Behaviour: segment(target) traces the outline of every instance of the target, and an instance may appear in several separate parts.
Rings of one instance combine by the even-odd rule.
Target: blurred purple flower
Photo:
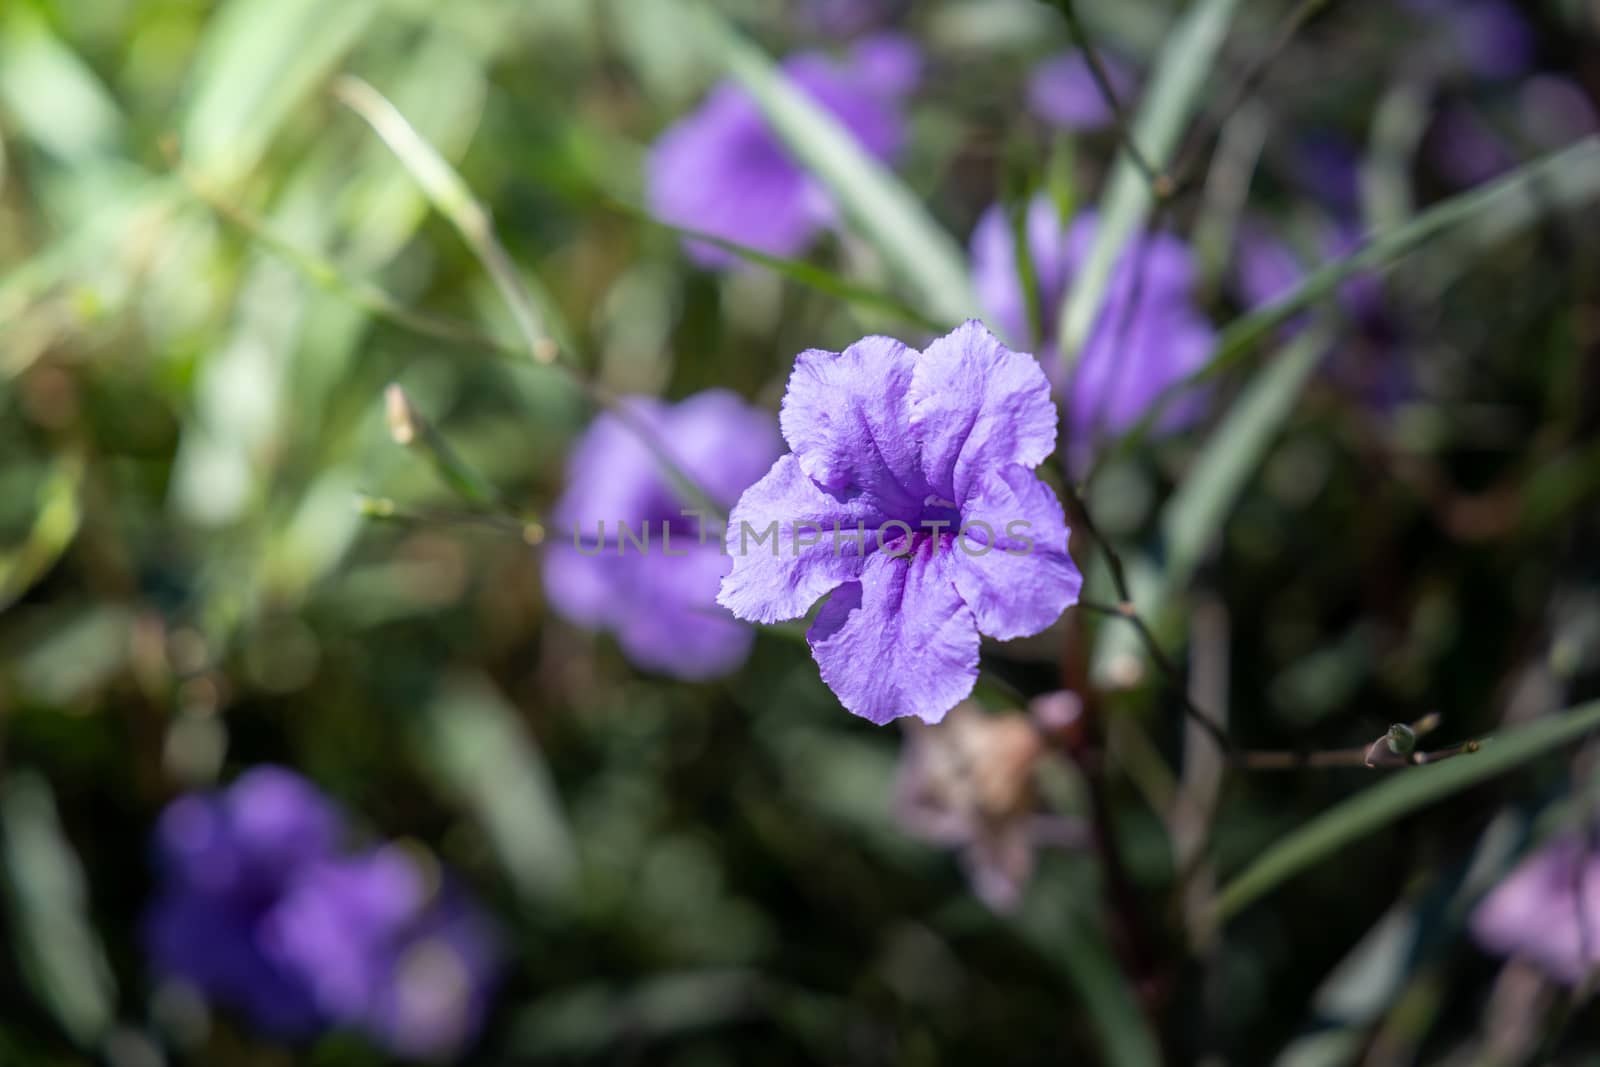
[[[397,1054],[411,1058],[437,1060],[455,1055],[480,1029],[499,966],[492,931],[461,897],[431,884],[414,856],[391,845],[355,857],[319,863],[306,870],[277,904],[263,930],[263,939],[302,976],[324,1016],[335,1024],[368,1032]]]
[[[245,773],[224,794],[188,794],[172,802],[161,815],[155,836],[162,888],[146,919],[146,941],[159,971],[191,983],[211,999],[241,1012],[259,1029],[280,1037],[305,1037],[319,1029],[321,1017],[296,973],[262,943],[260,932],[271,911],[302,870],[333,855],[342,830],[338,812],[308,782],[288,770],[264,766]]]
[[[653,147],[647,165],[648,198],[652,212],[663,221],[781,256],[798,255],[834,218],[834,208],[824,188],[796,162],[769,128],[753,100],[739,86],[726,81],[715,87],[700,108],[664,132]],[[887,161],[898,151],[904,132],[898,97],[914,79],[917,63],[913,45],[903,39],[878,39],[864,43],[847,65],[815,52],[793,56],[782,69],[795,86],[839,121],[872,157]],[[710,269],[737,265],[737,256],[708,244],[690,240],[684,246],[692,260]]]
[[[922,51],[912,39],[902,34],[886,32],[863,38],[850,47],[851,65],[858,78],[879,93],[890,98],[903,96],[913,91],[921,81],[923,75],[924,57]]]
[[[1114,272],[1099,317],[1067,383],[1069,463],[1078,469],[1100,436],[1120,432],[1139,420],[1159,393],[1201,366],[1213,347],[1215,333],[1192,299],[1194,268],[1189,248],[1172,235],[1156,234],[1131,242]],[[1043,362],[1054,374],[1059,364],[1054,330],[1072,279],[1088,255],[1098,221],[1094,212],[1082,214],[1066,227],[1050,199],[1039,195],[1027,206],[1026,233],[1039,291],[1044,336],[1034,340]],[[1023,345],[1031,335],[1025,293],[1019,276],[1011,222],[1001,204],[984,213],[972,236],[971,251],[975,284],[986,313],[1008,339]],[[1159,426],[1167,432],[1181,428],[1195,418],[1199,406],[1191,402],[1169,405]]]
[[[934,723],[971,692],[977,676],[980,631],[1003,640],[1041,632],[1076,600],[1082,576],[1068,555],[1065,516],[1052,491],[1032,472],[1055,448],[1056,416],[1045,377],[1033,357],[1008,350],[979,323],[972,320],[918,352],[889,337],[867,337],[839,353],[810,350],[798,356],[782,406],[780,424],[791,449],[734,507],[726,540],[734,563],[717,599],[740,618],[769,623],[801,617],[819,597],[832,592],[806,636],[824,679],[848,710],[878,724],[909,714]],[[747,539],[772,527],[777,533],[770,553]]]
[[[1300,256],[1265,224],[1257,219],[1245,219],[1239,227],[1234,264],[1234,285],[1246,308],[1257,309],[1287,295],[1304,281],[1308,272]],[[1348,314],[1362,324],[1372,326],[1384,317],[1383,279],[1376,273],[1363,270],[1344,280],[1338,290],[1340,301]],[[1330,262],[1343,258],[1361,247],[1362,235],[1354,225],[1329,224],[1322,232],[1322,261]]]
[[[1453,102],[1441,108],[1429,133],[1430,153],[1441,174],[1452,183],[1461,187],[1471,187],[1493,179],[1515,166],[1515,159],[1508,145],[1465,103]]]
[[[800,22],[817,32],[837,38],[847,38],[888,23],[907,5],[905,0],[796,0]]]
[[[1597,114],[1594,101],[1578,83],[1566,77],[1545,74],[1529,78],[1520,88],[1518,94],[1519,127],[1535,147],[1546,151],[1560,148],[1600,131],[1600,118]]]
[[[1338,303],[1352,327],[1328,368],[1333,379],[1369,404],[1387,409],[1415,396],[1415,384],[1403,355],[1403,345],[1395,319],[1388,307],[1382,276],[1372,272],[1360,272],[1344,280],[1338,287]],[[1308,273],[1308,263],[1260,219],[1246,218],[1239,227],[1233,265],[1233,289],[1247,309],[1259,309],[1289,294],[1304,281]],[[1321,230],[1322,262],[1330,262],[1352,253],[1361,244],[1361,234],[1353,225],[1330,223]],[[1304,314],[1291,318],[1284,326],[1285,335],[1298,331],[1307,322]]]
[[[557,612],[578,626],[615,632],[624,654],[639,667],[691,680],[714,677],[736,669],[748,654],[754,634],[716,606],[717,589],[729,565],[712,530],[713,516],[685,516],[692,505],[679,496],[649,445],[616,415],[599,415],[576,445],[567,464],[567,489],[552,512],[557,534],[544,556],[543,574],[547,595]],[[629,410],[720,507],[726,508],[770,467],[782,448],[771,414],[748,405],[731,392],[710,389],[671,406],[646,396],[626,399]],[[648,528],[648,551],[635,546],[640,527]],[[632,540],[624,542],[619,523],[627,523]]]
[[[1030,110],[1041,120],[1064,129],[1085,131],[1102,128],[1113,121],[1114,114],[1095,78],[1086,57],[1080,52],[1071,52],[1047,60],[1036,67],[1029,81],[1027,93]],[[1127,108],[1135,83],[1135,77],[1131,68],[1113,57],[1102,54],[1100,58],[1109,82],[1120,104]]]
[[[1454,99],[1441,106],[1429,134],[1429,151],[1441,174],[1455,185],[1469,187],[1489,181],[1512,169],[1525,157],[1557,150],[1600,130],[1600,119],[1590,98],[1580,86],[1569,79],[1554,75],[1541,75],[1529,79],[1518,89],[1515,111],[1503,121],[1506,128],[1515,131],[1517,144],[1502,136],[1485,116],[1464,101]]]
[[[413,859],[394,848],[384,848],[347,858],[338,851],[343,821],[333,805],[305,780],[283,768],[259,767],[247,772],[223,793],[188,794],[169,804],[155,832],[161,889],[146,918],[146,940],[158,972],[188,983],[212,1002],[237,1010],[255,1027],[274,1038],[307,1039],[334,1025],[363,1030],[400,1055],[434,1059],[457,1051],[477,1034],[496,969],[493,936],[462,898],[432,892]],[[454,969],[416,970],[419,953],[437,961],[447,954]]]
[[[1039,810],[1034,771],[1046,750],[1039,731],[1027,717],[1016,713],[990,714],[971,701],[963,701],[937,726],[909,720],[895,783],[894,806],[896,819],[909,834],[934,844],[957,849],[974,892],[995,911],[1011,911],[1019,904],[1034,867],[1034,850],[1041,845],[1082,846],[1088,837],[1081,820],[1047,816]],[[1043,699],[1075,701],[1071,694],[1057,693]]]
[[[1292,147],[1289,157],[1289,169],[1293,179],[1339,221],[1352,224],[1359,217],[1361,205],[1360,178],[1361,161],[1357,149],[1341,136],[1330,132],[1322,132],[1300,138]]]
[[[1480,78],[1499,80],[1514,78],[1527,72],[1533,66],[1537,43],[1531,26],[1514,5],[1503,0],[1407,0],[1407,7],[1428,18],[1434,25],[1425,37],[1430,46],[1442,46],[1444,58]]]
[[[1478,942],[1491,952],[1528,960],[1567,985],[1579,985],[1600,962],[1600,853],[1584,847],[1581,839],[1568,834],[1533,852],[1481,901],[1471,917],[1471,928]]]

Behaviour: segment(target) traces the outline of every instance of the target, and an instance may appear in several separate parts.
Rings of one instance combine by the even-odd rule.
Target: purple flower
[[[1119,433],[1140,419],[1158,394],[1202,365],[1213,348],[1215,332],[1193,302],[1194,266],[1188,247],[1171,235],[1155,234],[1130,243],[1112,276],[1101,312],[1065,386],[1071,465],[1080,467],[1101,435]],[[1098,220],[1094,213],[1083,213],[1067,227],[1049,198],[1040,195],[1027,206],[1026,233],[1040,295],[1044,336],[1033,340],[1047,368],[1058,367],[1055,328],[1072,279],[1089,254]],[[1031,335],[1025,294],[1017,269],[1011,222],[999,204],[984,213],[972,236],[971,253],[977,293],[989,316],[1009,340],[1023,345]],[[1160,422],[1162,430],[1179,430],[1199,413],[1195,403],[1171,404]]]
[[[279,1037],[305,1037],[317,1030],[321,1021],[311,997],[290,968],[262,944],[259,934],[268,914],[301,870],[333,855],[342,830],[338,812],[309,783],[284,768],[261,767],[245,773],[224,794],[190,794],[173,801],[163,812],[156,831],[156,850],[163,886],[147,917],[145,935],[158,970],[191,983],[214,1000],[243,1013],[257,1028]]]
[[[1490,952],[1527,959],[1564,983],[1578,986],[1600,962],[1600,852],[1585,849],[1579,838],[1565,835],[1531,854],[1480,902],[1472,915],[1471,928],[1477,940]]]
[[[715,87],[700,108],[663,133],[649,155],[647,180],[650,208],[658,218],[683,228],[697,230],[774,255],[793,256],[802,252],[818,231],[833,223],[834,209],[824,189],[792,157],[769,128],[751,97],[739,86],[727,81]],[[873,157],[887,161],[897,152],[904,132],[896,95],[914,78],[915,55],[907,52],[908,42],[863,43],[852,64],[844,65],[819,54],[802,54],[785,61],[782,69],[795,86],[839,121]],[[687,241],[684,246],[692,259],[707,268],[725,268],[738,263],[737,256],[703,242]]]
[[[889,337],[867,337],[839,353],[810,350],[797,357],[779,420],[791,450],[742,495],[731,516],[726,542],[734,563],[717,599],[740,618],[767,623],[799,618],[822,596],[832,592],[806,635],[824,680],[848,710],[879,724],[910,714],[935,723],[970,693],[977,677],[980,632],[1005,640],[1048,628],[1077,597],[1082,578],[1067,551],[1067,528],[1060,503],[1032,471],[1054,451],[1057,421],[1047,382],[1035,359],[1006,348],[980,324],[972,320],[918,352]]]
[[[543,570],[546,593],[557,612],[578,626],[614,632],[625,655],[639,667],[691,680],[715,677],[737,668],[747,656],[754,635],[716,606],[716,592],[729,564],[711,530],[712,516],[685,515],[693,507],[676,492],[650,445],[618,416],[608,413],[598,417],[576,445],[568,464],[568,487],[552,513],[558,535],[546,551]],[[711,389],[671,406],[647,397],[626,399],[629,412],[719,506],[725,508],[768,469],[782,448],[770,413],[749,406],[730,392]]]
[[[248,771],[223,793],[186,794],[167,806],[155,834],[162,889],[147,915],[145,935],[157,971],[191,985],[211,1001],[240,1012],[256,1029],[278,1038],[308,1039],[334,1025],[362,1030],[402,1056],[440,1058],[463,1048],[478,1031],[496,973],[492,932],[459,894],[431,889],[413,857],[390,846],[346,858],[337,848],[344,833],[340,814],[310,783],[284,768],[262,767]]]
[[[1049,59],[1036,67],[1029,81],[1027,94],[1030,110],[1043,121],[1064,129],[1084,131],[1099,129],[1109,124],[1115,116],[1083,53],[1072,52]],[[1108,80],[1119,103],[1127,107],[1136,79],[1130,67],[1113,57],[1102,54],[1100,58]]]
[[[278,903],[263,931],[263,939],[304,978],[324,1016],[338,1025],[366,1031],[401,1056],[425,1059],[444,1059],[464,1049],[480,1028],[499,966],[492,931],[459,895],[430,886],[415,857],[398,847],[388,846],[351,858],[321,863],[307,870]]]

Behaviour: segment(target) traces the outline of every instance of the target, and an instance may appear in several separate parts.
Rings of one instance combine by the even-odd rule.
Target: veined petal
[[[906,559],[877,551],[867,558],[859,580],[840,585],[818,615],[807,636],[823,678],[847,710],[880,725],[902,716],[914,715],[932,724],[940,721],[948,711],[972,692],[978,674],[979,638],[975,617],[957,593],[951,578],[955,565],[948,546],[933,554],[934,541],[925,541]]]
[[[984,475],[961,511],[966,532],[951,548],[954,561],[953,580],[961,599],[973,611],[980,632],[1004,640],[1040,633],[1054,623],[1064,610],[1076,602],[1083,578],[1067,551],[1068,532],[1062,507],[1052,491],[1028,469],[1015,465]]]
[[[917,446],[907,430],[911,419],[911,389],[918,360],[916,352],[893,338],[872,335],[837,353],[813,349],[801,353],[796,359],[781,408],[780,426],[804,473],[824,489],[839,494],[855,489],[870,495],[884,511],[902,517],[916,515],[930,491],[922,475]]]
[[[920,443],[923,474],[936,495],[957,502],[967,499],[981,474],[1012,463],[1034,468],[1054,451],[1057,417],[1044,374],[1033,356],[1009,350],[979,322],[971,320],[930,344],[916,363],[911,385],[911,430]]]
[[[723,580],[716,601],[744,620],[771,623],[801,617],[817,599],[841,583],[860,576],[865,554],[876,548],[876,535],[884,519],[871,498],[859,493],[842,497],[824,491],[806,475],[794,453],[781,457],[764,478],[746,490],[730,516],[725,542],[733,567]]]

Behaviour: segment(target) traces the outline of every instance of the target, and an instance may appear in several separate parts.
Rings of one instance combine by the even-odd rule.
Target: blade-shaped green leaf
[[[257,163],[281,125],[357,42],[380,6],[377,0],[357,0],[329,5],[320,0],[231,0],[206,26],[181,125],[183,155],[189,163],[214,178],[228,179],[245,173]]]
[[[449,678],[425,712],[418,738],[423,756],[439,776],[473,811],[512,882],[531,899],[549,902],[565,896],[573,889],[578,874],[577,857],[568,824],[543,756],[515,710],[487,680],[471,674]]]
[[[1216,921],[1226,921],[1254,901],[1326,857],[1414,811],[1507,772],[1563,744],[1571,742],[1600,727],[1600,702],[1593,702],[1482,741],[1480,751],[1431,766],[1403,770],[1348,799],[1276,843],[1221,890],[1216,903]]]
[[[25,541],[14,549],[0,550],[0,610],[4,610],[27,590],[61,557],[78,533],[82,515],[79,499],[79,491],[83,480],[84,464],[81,456],[69,452],[55,463],[55,467],[40,489],[34,522]]]
[[[11,928],[16,938],[15,950],[29,984],[65,1030],[82,1046],[93,1047],[114,1020],[116,987],[102,944],[88,921],[88,894],[83,868],[63,830],[50,786],[42,777],[30,771],[13,772],[0,786],[0,857],[11,906]]]
[[[775,132],[800,162],[825,185],[856,231],[873,243],[898,275],[916,288],[919,305],[930,318],[950,325],[979,316],[979,307],[959,244],[929,217],[915,195],[888,170],[865,153],[844,128],[786,80],[771,60],[707,5],[696,4],[692,11],[708,50],[750,94]]]
[[[1203,98],[1205,81],[1214,74],[1216,58],[1237,0],[1199,0],[1175,27],[1151,69],[1156,72],[1131,130],[1132,139],[1158,169],[1166,167],[1192,114]],[[1094,243],[1061,310],[1060,331],[1062,356],[1070,365],[1098,319],[1112,271],[1127,244],[1144,225],[1153,204],[1152,184],[1126,151],[1119,155],[1102,201]]]

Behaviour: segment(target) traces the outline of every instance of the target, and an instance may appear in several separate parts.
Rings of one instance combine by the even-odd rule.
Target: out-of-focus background
[[[885,332],[919,345],[939,320],[843,211],[782,262],[707,264],[651,215],[650,146],[726,76],[718,38],[688,6],[641,0],[3,0],[0,30],[0,1063],[11,1064],[742,1063],[1282,1062],[1296,1064],[1585,1062],[1600,1046],[1584,983],[1472,928],[1476,902],[1521,857],[1591,821],[1594,767],[1581,730],[1439,797],[1404,799],[1258,889],[1231,881],[1273,844],[1358,794],[1434,768],[1207,771],[1170,686],[1119,620],[1078,612],[1040,638],[986,649],[982,715],[1001,716],[1074,679],[1105,725],[1097,776],[1117,863],[1082,830],[1094,807],[1078,768],[1028,749],[1028,818],[1055,826],[995,842],[1013,808],[949,798],[992,785],[919,732],[867,724],[842,710],[794,630],[761,631],[742,666],[696,682],[637,667],[616,640],[552,611],[541,568],[574,445],[596,414],[585,387],[678,400],[715,386],[775,413],[795,354]],[[1262,333],[1188,394],[1189,417],[1165,433],[1099,440],[1088,497],[1101,532],[1160,607],[1159,634],[1188,688],[1251,750],[1342,751],[1437,712],[1425,750],[1539,723],[1600,693],[1600,168],[1593,151],[1479,204],[1470,195],[1596,130],[1600,11],[1593,3],[1081,2],[1074,7],[1133,119],[1183,43],[1206,60],[1171,148],[1188,181],[1154,218],[1193,252],[1192,310],[1214,334],[1376,234],[1397,241],[1310,310]],[[987,207],[1038,193],[1066,214],[1102,210],[1118,143],[1062,8],[1020,0],[728,2],[713,9],[768,55],[848,57],[887,31],[913,43],[920,69],[894,92],[905,126],[892,171],[962,251]],[[384,97],[483,204],[543,328],[579,370],[527,360],[497,280],[369,120]],[[1247,460],[1173,588],[1160,580],[1188,544],[1172,507],[1231,424]],[[906,781],[922,774],[971,820],[940,830],[908,810]],[[391,382],[444,448],[401,447],[384,412]],[[1115,600],[1097,545],[1074,540],[1095,596]],[[1586,848],[1548,893],[1585,899]],[[1532,937],[1559,925],[1549,905],[1514,918]],[[1281,369],[1311,345],[1321,365],[1286,386]],[[1255,441],[1229,417],[1249,403],[1267,407]],[[1592,957],[1583,920],[1549,935]],[[476,478],[493,489],[494,516],[467,506]],[[285,883],[308,848],[323,866]]]

